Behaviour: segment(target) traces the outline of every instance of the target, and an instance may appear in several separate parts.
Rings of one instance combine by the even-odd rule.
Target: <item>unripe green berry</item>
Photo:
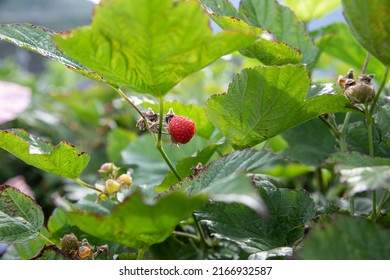
[[[60,239],[60,246],[63,251],[69,253],[73,251],[74,252],[76,252],[79,246],[79,242],[76,236],[72,233],[64,236]]]

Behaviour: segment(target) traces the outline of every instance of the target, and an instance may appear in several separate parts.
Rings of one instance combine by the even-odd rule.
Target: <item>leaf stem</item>
[[[355,203],[354,196],[351,196],[349,199],[349,207],[350,215],[353,216],[354,216],[355,212]]]
[[[130,104],[137,113],[143,118],[144,118],[146,125],[147,123],[147,121],[144,115],[140,110],[130,99],[118,86],[112,85],[111,86],[126,102]]]
[[[371,53],[367,53],[363,66],[361,71],[361,75],[364,75],[366,72],[367,67],[370,60],[371,55],[369,54]]]
[[[143,260],[144,258],[144,256],[145,248],[142,248],[138,250],[136,260]]]
[[[78,178],[74,178],[73,180],[78,184],[82,186],[93,190],[101,193],[101,190],[100,190],[89,184],[85,182]]]
[[[164,150],[162,144],[162,135],[163,123],[164,109],[164,105],[163,107],[164,102],[163,97],[160,97],[159,102],[160,111],[159,116],[160,114],[159,121],[158,138],[156,143],[156,147],[157,149],[160,153],[170,169],[177,179],[180,181],[182,180],[181,176],[178,173],[167,155]]]
[[[373,203],[372,209],[373,207],[372,211],[372,215],[373,221],[376,221],[377,215],[377,193],[375,189],[372,194],[372,205]]]
[[[197,240],[200,240],[199,236],[189,233],[185,232],[177,231],[173,231],[173,234],[178,236],[182,236],[190,238]]]
[[[46,244],[53,245],[57,245],[54,243],[49,239],[41,233],[38,234],[40,235],[38,235],[41,240],[43,240]]]

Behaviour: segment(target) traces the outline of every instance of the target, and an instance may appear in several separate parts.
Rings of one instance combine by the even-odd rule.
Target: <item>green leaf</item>
[[[195,104],[184,104],[178,101],[168,102],[170,101],[164,101],[164,109],[165,107],[167,112],[171,107],[176,115],[182,115],[192,119],[196,125],[196,134],[206,139],[209,139],[214,130],[214,128],[207,118],[206,113],[204,108],[199,106]],[[159,105],[146,102],[142,102],[142,106],[146,108],[150,108],[157,112],[159,111]]]
[[[94,236],[110,241],[115,241],[121,244],[136,248],[143,248],[163,241],[171,234],[175,227],[181,220],[185,219],[196,209],[202,206],[206,201],[206,196],[200,195],[189,197],[181,192],[173,192],[152,202],[144,202],[140,194],[135,193],[126,198],[124,202],[113,209],[111,215],[100,215],[82,211],[76,212],[66,212],[72,223],[83,231]]]
[[[341,181],[345,181],[350,186],[348,194],[353,195],[360,192],[379,189],[390,189],[388,182],[390,181],[390,159],[386,158],[372,157],[354,152],[352,153],[339,153],[335,154],[326,161],[329,163],[336,164],[336,169],[341,175]]]
[[[284,42],[296,48],[302,52],[303,56],[302,63],[309,64],[315,61],[318,51],[311,39],[306,32],[301,22],[298,21],[294,13],[288,8],[279,4],[278,1],[272,0],[242,0],[240,4],[240,18],[247,22],[248,24],[268,30],[274,35],[277,40]]]
[[[390,244],[388,236],[390,232],[382,229],[377,225],[365,219],[353,217],[338,216],[335,220],[329,223],[317,225],[309,234],[303,248],[298,254],[301,259],[315,260],[379,260],[390,259]]]
[[[233,152],[219,159],[204,167],[193,176],[188,177],[175,187],[184,190],[190,195],[200,193],[206,193],[214,200],[229,202],[239,202],[247,205],[259,212],[264,212],[264,206],[254,189],[252,184],[246,176],[240,173],[252,171],[269,166],[279,157],[268,152],[251,149]]]
[[[253,44],[256,39],[254,35],[236,31],[225,31],[217,34],[213,34],[208,24],[208,18],[198,3],[193,1],[151,0],[137,0],[129,1],[125,0],[111,1],[106,0],[96,7],[91,25],[73,30],[60,36],[55,36],[54,39],[58,45],[64,52],[102,75],[110,84],[121,84],[130,87],[138,92],[149,93],[157,97],[163,96],[179,82],[188,75],[199,70],[224,55]]]
[[[281,65],[290,63],[295,64],[301,62],[302,58],[301,52],[295,48],[283,42],[276,40],[271,33],[258,27],[250,26],[244,21],[234,17],[222,16],[211,14],[211,18],[222,28],[226,30],[229,29],[234,29],[255,33],[259,38],[256,43],[244,49],[240,50],[240,53],[248,57],[255,58],[267,65]]]
[[[67,178],[77,178],[81,173],[88,163],[90,158],[86,153],[78,153],[73,145],[66,142],[60,142],[57,146],[53,146],[32,135],[21,129],[13,129],[9,130],[0,130],[0,148],[2,148],[28,164],[36,167],[42,170]]]
[[[283,0],[283,5],[289,6],[295,13],[298,18],[305,22],[307,22],[313,19],[321,17],[340,6],[341,2],[340,0],[316,1],[318,0]]]
[[[381,135],[386,142],[388,144],[389,144],[390,136],[390,104],[385,104],[384,106],[380,107],[378,111],[374,114],[374,117],[381,131]]]
[[[245,69],[237,75],[229,86],[228,94],[216,95],[212,96],[207,103],[206,111],[210,120],[231,142],[234,147],[240,149],[252,146],[275,136],[288,129],[322,114],[334,112],[357,111],[343,95],[333,94],[323,94],[304,100],[310,87],[310,82],[307,71],[304,66],[296,65],[286,65],[281,67],[271,66]]]
[[[338,22],[329,25],[320,30],[321,36],[317,41],[317,46],[319,47],[320,51],[330,55],[346,63],[348,68],[355,68],[356,71],[360,70],[367,54],[367,52],[356,40],[353,36],[345,23]],[[370,61],[367,68],[367,73],[375,73],[377,80],[380,80],[382,73],[378,70],[383,68],[382,64],[375,57],[371,57]],[[338,73],[343,75],[346,73]]]
[[[363,0],[347,0],[349,1],[342,0],[343,11],[353,35],[359,41],[361,45],[384,64],[390,66],[390,2],[386,1],[376,0],[367,1]]]
[[[283,137],[288,143],[289,147],[281,152],[285,155],[293,159],[310,166],[318,166],[333,153],[336,152],[336,140],[331,134],[327,126],[317,119],[313,119],[294,128],[290,129],[283,133]]]
[[[182,159],[177,163],[176,168],[177,171],[183,178],[192,175],[194,172],[194,168],[200,163],[205,166],[219,146],[218,144],[213,144],[208,146],[196,153],[196,155]],[[179,182],[175,176],[172,171],[169,171],[167,175],[164,179],[160,186],[158,186],[158,190],[165,190]]]
[[[115,163],[119,164],[122,160],[121,156],[121,152],[127,147],[130,142],[135,140],[138,136],[133,132],[121,128],[117,128],[113,130],[110,130],[107,136],[107,145],[106,147],[109,160]]]
[[[2,257],[1,259],[4,260],[26,260],[30,259],[36,255],[44,246],[45,244],[40,237],[36,237],[20,243],[14,243],[10,245],[6,252]]]
[[[292,190],[266,187],[260,189],[260,194],[268,209],[268,214],[266,218],[262,218],[251,209],[241,204],[234,203],[210,202],[205,207],[194,213],[200,223],[207,227],[217,239],[227,240],[238,244],[240,248],[250,254],[255,254],[281,247],[292,246],[298,240],[303,237],[304,227],[304,223],[313,217],[314,213],[314,203],[306,192],[302,190]]]
[[[2,185],[0,188],[0,242],[10,243],[17,242],[22,242],[36,237],[39,233],[44,221],[44,218],[42,210],[38,204],[32,199],[18,190],[8,185]]]
[[[50,59],[57,61],[61,63],[70,69],[92,79],[98,80],[102,80],[101,76],[85,67],[78,62],[67,56],[57,49],[53,40],[52,41],[52,36],[57,33],[46,28],[30,24],[5,24],[0,26],[0,39],[9,42],[26,49],[40,54]]]

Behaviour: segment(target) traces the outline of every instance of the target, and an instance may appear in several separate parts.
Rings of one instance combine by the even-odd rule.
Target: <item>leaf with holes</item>
[[[15,242],[22,242],[36,237],[39,233],[44,221],[43,211],[39,205],[32,199],[15,188],[7,185],[2,185],[0,188],[0,242],[12,243]]]
[[[9,130],[0,130],[0,148],[2,148],[28,164],[36,167],[42,170],[67,178],[77,178],[88,164],[90,157],[85,153],[78,153],[74,146],[66,142],[62,142],[56,146],[53,146],[32,135],[21,129],[13,129]]]

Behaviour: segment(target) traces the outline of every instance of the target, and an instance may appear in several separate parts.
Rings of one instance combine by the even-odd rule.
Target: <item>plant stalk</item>
[[[54,243],[41,233],[38,234],[40,235],[38,235],[41,240],[43,240],[46,244],[53,245],[57,245]]]
[[[354,216],[355,212],[354,213],[355,205],[355,201],[353,196],[352,195],[349,199],[349,211],[351,216]]]
[[[164,109],[164,105],[163,107],[164,102],[163,97],[160,97],[159,102],[160,111],[159,116],[160,114],[159,121],[158,138],[156,143],[156,147],[169,167],[177,179],[180,181],[182,180],[181,176],[178,173],[167,155],[164,150],[162,144],[162,133],[163,123]]]
[[[73,179],[76,183],[82,186],[93,190],[101,193],[101,190],[100,190],[89,184],[85,182],[78,178],[74,178],[76,179]]]
[[[345,116],[344,121],[342,126],[339,140],[340,148],[342,152],[347,152],[346,135],[349,122],[352,114],[351,112],[347,112]]]
[[[136,260],[142,260],[144,259],[144,255],[145,249],[143,248],[138,250]]]

